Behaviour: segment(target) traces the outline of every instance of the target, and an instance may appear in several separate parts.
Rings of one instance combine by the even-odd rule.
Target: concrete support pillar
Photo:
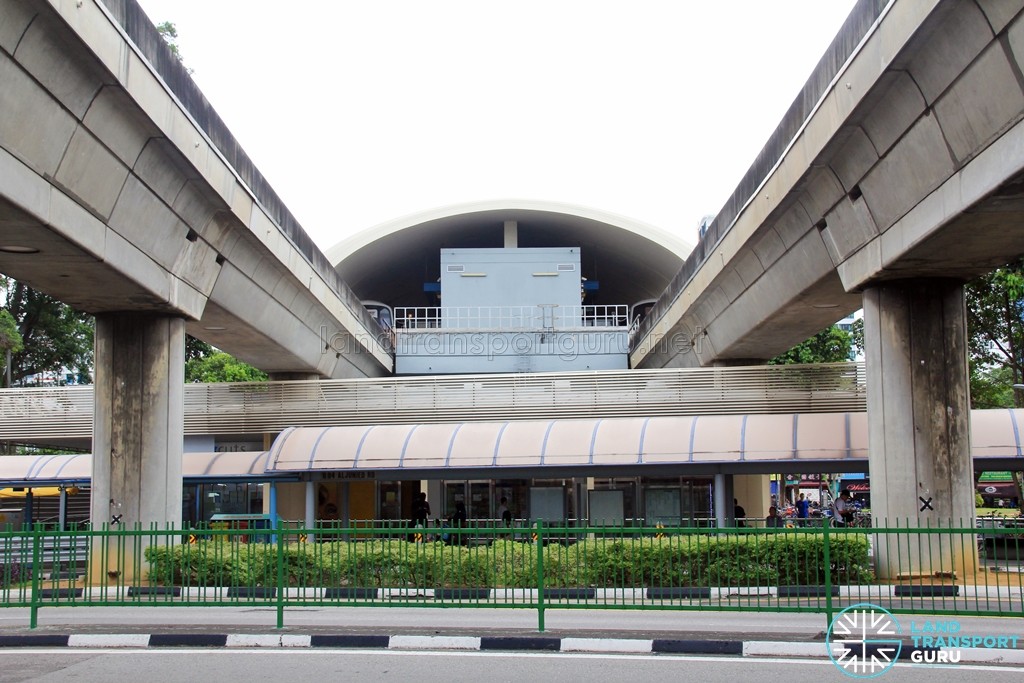
[[[865,352],[868,387],[869,457],[873,526],[952,526],[973,528],[975,511],[969,427],[970,415],[965,303],[962,283],[948,280],[918,280],[887,283],[864,291]],[[973,539],[949,534],[915,537],[910,541],[876,543],[875,554],[879,577],[892,577],[899,573],[947,571],[973,573],[976,565],[976,547]]]
[[[748,522],[747,526],[759,526],[757,520],[762,520],[767,514],[771,501],[770,487],[771,483],[769,475],[757,474],[747,475],[734,475],[733,486],[733,494],[745,511],[748,519],[753,521]]]
[[[183,394],[185,329],[184,319],[160,315],[132,313],[111,313],[96,316],[95,345],[95,383],[91,521],[95,530],[107,525],[114,529],[173,525],[180,528],[182,512]],[[142,569],[141,544],[118,552],[107,553],[105,568],[94,562],[94,579],[118,578],[129,579],[135,569]]]
[[[313,529],[316,522],[316,505],[317,501],[316,494],[316,484],[312,480],[305,482],[305,504],[304,525],[306,529]]]

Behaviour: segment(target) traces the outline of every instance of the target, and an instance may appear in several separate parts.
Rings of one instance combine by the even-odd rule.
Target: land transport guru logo
[[[826,640],[830,658],[839,670],[853,678],[873,678],[881,675],[895,665],[903,649],[904,640],[900,623],[892,614],[883,608],[870,603],[859,603],[843,610],[832,620]],[[911,620],[908,638],[911,648],[908,659],[913,665],[947,665],[960,663],[963,653],[961,648],[1001,649],[1017,647],[1019,636],[969,635],[964,633],[959,622],[955,620],[931,621],[917,621]]]
[[[869,603],[860,603],[846,608],[833,619],[826,637],[826,642],[831,660],[840,671],[854,678],[871,678],[882,675],[896,663],[902,648],[900,623],[887,610]]]

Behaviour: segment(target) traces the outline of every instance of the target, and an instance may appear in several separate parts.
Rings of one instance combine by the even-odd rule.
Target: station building
[[[328,258],[378,322],[377,334],[395,351],[392,378],[321,381],[313,377],[273,377],[267,385],[187,385],[183,521],[200,524],[219,514],[263,514],[309,527],[319,523],[405,523],[416,495],[426,491],[433,518],[444,518],[462,503],[473,523],[495,523],[502,499],[517,519],[556,523],[701,525],[732,523],[735,499],[751,517],[763,517],[771,500],[770,474],[867,472],[867,436],[864,369],[856,363],[802,369],[769,366],[642,370],[629,369],[631,333],[679,270],[690,244],[650,226],[585,208],[539,202],[501,201],[451,207],[397,220],[352,237],[327,251]],[[6,458],[0,480],[14,487],[88,487],[89,455]],[[1021,454],[1014,411],[978,412],[973,429],[976,458],[992,463]],[[345,340],[326,338],[323,353],[350,352]],[[663,341],[681,346],[699,344],[699,337]]]

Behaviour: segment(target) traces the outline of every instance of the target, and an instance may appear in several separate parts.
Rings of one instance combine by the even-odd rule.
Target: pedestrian
[[[765,519],[765,528],[781,528],[785,526],[783,518],[779,515],[777,506],[773,505],[769,507],[768,515]]]
[[[425,528],[428,526],[428,522],[431,511],[425,492],[418,492],[414,498],[411,511],[410,527],[420,527]],[[415,534],[409,536],[409,540],[415,540]]]
[[[833,518],[835,526],[846,526],[851,522],[854,515],[854,509],[852,503],[852,493],[847,489],[843,489],[833,505]]]
[[[512,514],[507,504],[507,497],[501,497],[499,507],[497,513],[502,524],[506,527],[511,527],[512,518]]]
[[[734,516],[736,527],[746,527],[745,521],[746,515],[745,509],[738,503],[738,499],[734,499]]]
[[[460,529],[466,526],[468,522],[466,508],[464,502],[455,502],[455,507],[448,520],[450,525],[453,529]],[[449,532],[449,544],[456,545],[464,545],[466,541],[464,534],[460,532]]]
[[[808,525],[810,506],[809,502],[805,497],[804,493],[800,493],[795,505],[797,515],[798,525],[802,527]]]

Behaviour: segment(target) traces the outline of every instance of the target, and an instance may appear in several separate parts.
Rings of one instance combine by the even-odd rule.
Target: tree
[[[852,338],[852,343],[858,354],[863,357],[865,351],[864,332],[864,321],[863,316],[855,319],[851,325],[850,333]]]
[[[5,309],[0,309],[0,351],[3,351],[5,386],[11,386],[11,374],[12,354],[20,352],[23,348],[23,342],[14,317]]]
[[[190,336],[186,336],[185,363],[185,382],[234,382],[265,381],[269,378],[266,373],[217,349],[205,342]]]
[[[186,363],[191,360],[203,358],[213,354],[216,350],[210,344],[186,334],[185,358]]]
[[[191,359],[186,362],[185,375],[186,382],[236,382],[267,381],[267,374],[250,365],[238,360],[226,353],[217,351],[209,355]]]
[[[767,362],[772,365],[843,362],[849,360],[853,342],[853,336],[836,325],[833,325]]]
[[[1022,383],[1024,376],[1024,272],[1024,260],[1019,260],[966,284],[965,291],[967,319],[971,404],[973,408],[1021,407],[1024,402],[1024,392],[1014,389],[1013,385]],[[1024,511],[1024,473],[1016,471],[1014,477],[1021,508]]]
[[[168,21],[164,21],[156,26],[157,31],[164,39],[173,55],[184,65],[184,60],[177,42],[178,34],[175,23]],[[190,68],[186,67],[186,71],[191,75],[194,71]]]
[[[64,367],[77,372],[76,382],[89,384],[93,357],[93,338],[94,322],[92,316],[75,310],[63,303],[16,280],[0,277],[0,288],[5,290],[7,299],[5,308],[16,323],[23,347],[17,352],[12,349],[11,368],[11,382],[17,382],[28,376],[43,372],[60,372]]]
[[[1024,287],[1024,261],[1017,261],[970,282],[965,288],[966,301],[972,408],[1021,407],[1024,396],[1021,392],[1012,390],[1012,385],[1024,381]]]
[[[974,358],[969,358],[971,407],[978,409],[990,409],[1014,407],[1015,401],[1015,390],[1011,387],[1014,383],[1011,369],[1003,366],[989,367],[977,362]]]

